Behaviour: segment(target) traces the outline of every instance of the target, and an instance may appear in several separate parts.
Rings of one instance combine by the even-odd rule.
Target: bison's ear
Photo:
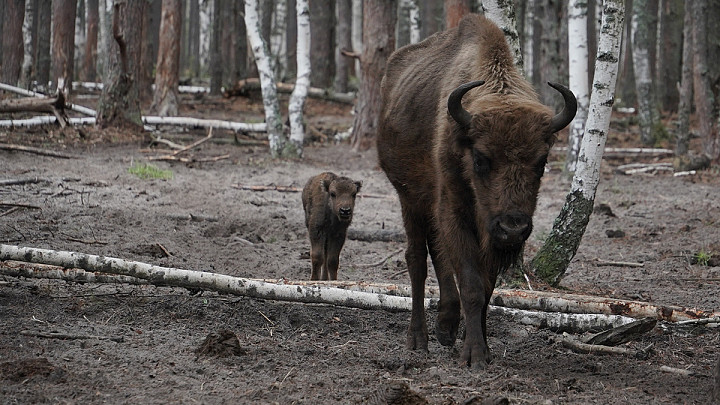
[[[356,191],[359,192],[362,186],[362,181],[355,181],[354,183],[356,187]]]

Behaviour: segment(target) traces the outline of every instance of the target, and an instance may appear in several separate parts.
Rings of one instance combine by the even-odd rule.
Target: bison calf
[[[352,219],[356,195],[359,191],[362,183],[346,177],[341,177],[329,172],[325,172],[311,178],[304,187],[302,197],[306,225],[308,229],[311,246],[311,259],[312,267],[311,280],[336,280],[339,263],[339,255],[345,241],[347,229]]]

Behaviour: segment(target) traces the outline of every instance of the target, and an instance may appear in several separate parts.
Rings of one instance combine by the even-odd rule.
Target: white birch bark
[[[351,36],[353,52],[359,56],[362,52],[363,44],[362,37],[363,15],[363,0],[352,0],[352,19]],[[361,68],[359,59],[355,59],[355,70],[358,80],[361,80]]]
[[[524,69],[525,75],[529,82],[533,84],[534,44],[534,34],[535,12],[535,0],[527,0],[525,5],[524,28],[524,46],[523,51],[524,61]]]
[[[421,37],[420,30],[420,14],[419,7],[415,0],[410,0],[409,8],[410,30],[410,43],[412,44],[420,42]]]
[[[483,11],[486,17],[495,23],[504,33],[514,58],[515,66],[522,72],[524,71],[523,62],[523,53],[520,44],[513,1],[486,0],[482,0],[482,5]]]
[[[275,73],[275,77],[281,79],[286,76],[287,68],[287,44],[286,40],[287,22],[287,5],[286,1],[275,1],[275,8],[272,19],[270,42],[270,52],[272,56],[273,66]]]
[[[32,32],[34,9],[35,2],[31,1],[25,1],[25,12],[24,21],[22,27],[24,52],[20,78],[20,87],[26,88],[30,88],[31,84],[31,80],[34,75],[33,72],[34,61],[33,36]]]
[[[575,171],[577,158],[588,112],[589,97],[588,68],[588,55],[587,18],[588,12],[586,0],[571,0],[568,4],[568,36],[569,58],[569,87],[576,97],[578,106],[576,115],[570,126],[565,167],[566,171],[571,173]]]
[[[289,101],[288,109],[290,125],[290,142],[294,147],[298,156],[302,156],[305,128],[303,116],[303,109],[307,96],[310,83],[311,64],[310,63],[310,44],[311,38],[308,0],[296,0],[297,22],[297,43],[296,47],[297,67],[297,75],[296,82]]]
[[[600,166],[607,136],[614,99],[617,77],[624,16],[624,2],[620,0],[604,1],[601,34],[598,41],[598,47],[592,92],[585,134],[582,141],[575,174],[572,184],[572,192],[579,191],[586,200],[594,200],[600,177]]]
[[[601,34],[599,38],[594,77],[586,130],[582,140],[575,173],[572,182],[571,189],[547,239],[532,261],[531,266],[536,276],[552,285],[559,284],[578,248],[593,209],[595,195],[600,177],[600,167],[608,130],[614,97],[624,17],[624,0],[605,0],[603,4],[603,12]]]
[[[277,89],[275,77],[271,65],[270,56],[265,43],[261,35],[261,29],[259,17],[258,0],[247,0],[245,3],[245,22],[248,36],[260,77],[261,89],[271,155],[275,158],[287,155],[292,155],[293,151],[286,150],[286,142],[277,94]]]
[[[200,72],[207,73],[209,68],[210,52],[210,45],[212,33],[212,25],[214,9],[214,0],[190,0],[199,2],[199,50]]]

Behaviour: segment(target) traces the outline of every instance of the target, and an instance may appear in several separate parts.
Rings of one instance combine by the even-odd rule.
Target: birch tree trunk
[[[275,77],[281,80],[287,76],[287,44],[286,40],[287,22],[287,0],[276,1],[271,25],[270,46],[270,52],[273,58],[273,65],[275,73]]]
[[[297,156],[302,156],[305,131],[303,115],[303,110],[310,82],[311,67],[310,60],[310,42],[311,38],[308,0],[296,0],[297,40],[296,52],[297,56],[297,75],[295,85],[289,101],[288,109],[290,125],[290,143],[294,146]]]
[[[25,5],[25,15],[22,27],[23,37],[23,50],[24,48],[21,73],[20,75],[19,86],[23,88],[29,88],[34,77],[35,52],[34,51],[36,40],[35,30],[33,30],[35,23],[34,18],[36,1],[28,0]]]
[[[182,24],[181,20],[182,4],[181,0],[162,0],[162,12],[160,26],[159,47],[156,68],[154,97],[150,110],[160,116],[176,116],[178,112],[179,63],[181,31]]]
[[[354,53],[359,55],[362,54],[363,48],[363,35],[362,31],[363,23],[363,0],[352,0],[352,23],[351,32],[352,49]],[[358,80],[362,82],[361,75],[360,59],[355,59],[355,74]]]
[[[534,76],[534,68],[535,24],[535,0],[527,0],[525,6],[524,25],[523,29],[524,33],[524,45],[523,50],[525,75],[529,82],[535,84],[533,80]]]
[[[678,159],[683,159],[688,153],[690,124],[689,126],[690,111],[692,104],[693,72],[693,46],[692,35],[693,31],[692,2],[685,2],[684,6],[685,10],[684,14],[681,77],[681,82],[679,88],[679,101],[677,109],[676,148],[675,152]]]
[[[246,0],[245,5],[245,20],[248,37],[252,48],[260,78],[263,101],[270,151],[273,158],[284,157],[298,157],[300,152],[286,139],[278,100],[276,83],[267,46],[261,35],[261,28],[257,0]]]
[[[199,75],[205,75],[208,71],[210,59],[210,45],[212,33],[212,26],[214,6],[214,0],[197,0],[199,5],[199,60]]]
[[[596,67],[586,129],[581,145],[575,173],[569,194],[548,238],[532,260],[530,265],[536,276],[554,286],[558,285],[570,262],[576,253],[593,209],[595,195],[600,177],[600,166],[607,136],[614,97],[624,16],[624,0],[608,0],[603,3],[602,26],[598,47]]]
[[[568,4],[568,32],[569,54],[569,88],[575,94],[578,106],[576,115],[570,126],[568,141],[568,149],[565,164],[565,170],[569,173],[574,173],[588,111],[589,96],[588,77],[588,60],[587,17],[588,12],[586,0],[571,0]]]
[[[517,29],[517,24],[515,14],[514,5],[512,1],[489,0],[482,0],[483,11],[486,17],[494,22],[504,32],[507,41],[513,54],[515,65],[522,72],[525,70],[523,64],[523,54]]]
[[[697,0],[692,2],[694,55],[694,97],[697,116],[699,123],[700,135],[703,141],[703,153],[711,160],[717,159],[720,154],[720,140],[718,136],[718,112],[717,99],[713,91],[713,81],[710,76],[710,69],[708,65],[708,59],[709,45],[707,39],[707,26],[708,4],[707,0]]]
[[[652,72],[650,49],[652,45],[650,31],[650,27],[653,16],[649,14],[649,0],[634,0],[632,20],[632,43],[633,63],[638,109],[638,116],[642,142],[647,145],[652,145],[662,137],[662,125],[659,118],[659,113]]]

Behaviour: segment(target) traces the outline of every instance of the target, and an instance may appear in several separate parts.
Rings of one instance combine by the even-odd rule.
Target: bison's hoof
[[[457,338],[459,322],[455,321],[443,321],[439,319],[436,322],[436,327],[435,329],[436,337],[439,343],[444,346],[453,346]]]
[[[492,357],[488,348],[480,345],[471,345],[465,344],[463,350],[461,358],[461,365],[468,366],[476,370],[483,370],[491,363]]]
[[[406,344],[407,348],[411,350],[417,350],[428,351],[428,336],[427,331],[412,331],[408,331]]]

